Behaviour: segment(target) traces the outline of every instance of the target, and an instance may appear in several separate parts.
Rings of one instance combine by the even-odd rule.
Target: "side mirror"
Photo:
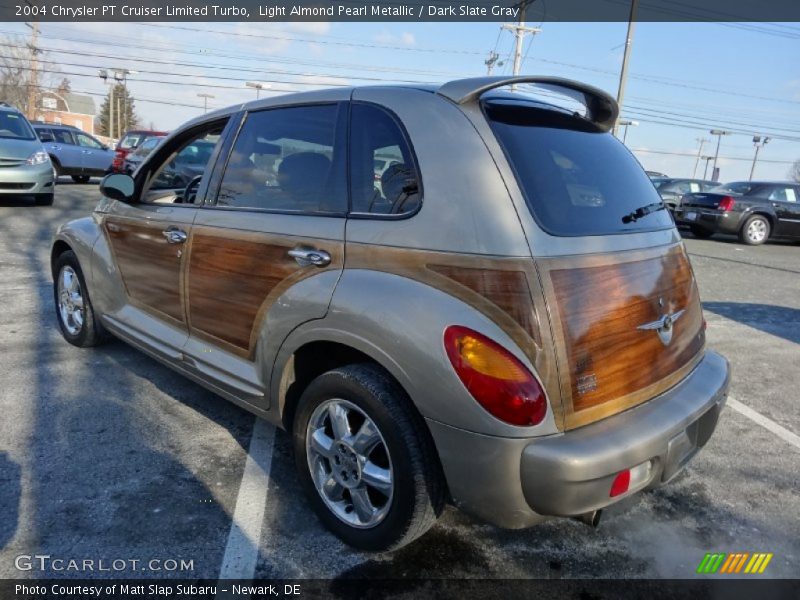
[[[115,173],[107,175],[100,183],[100,190],[101,194],[111,199],[120,201],[125,203],[129,203],[133,202],[135,183],[132,177],[126,174]]]

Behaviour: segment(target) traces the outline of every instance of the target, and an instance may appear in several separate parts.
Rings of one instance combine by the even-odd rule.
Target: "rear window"
[[[544,109],[528,103],[516,101],[493,101],[484,103],[486,115],[516,175],[532,214],[542,228],[552,235],[563,236],[603,235],[672,228],[673,222],[653,184],[632,154],[611,134],[602,132],[592,124],[565,111]]]

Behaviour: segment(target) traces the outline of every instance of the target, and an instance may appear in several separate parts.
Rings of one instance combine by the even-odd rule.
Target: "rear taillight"
[[[492,415],[505,422],[520,426],[536,425],[542,421],[546,413],[546,399],[540,384],[528,369],[510,352],[484,335],[462,326],[450,326],[444,332],[444,344],[448,357],[461,381],[478,403]]]
[[[724,196],[720,201],[718,205],[718,210],[722,211],[727,212],[732,210],[735,204],[735,199],[729,196]]]

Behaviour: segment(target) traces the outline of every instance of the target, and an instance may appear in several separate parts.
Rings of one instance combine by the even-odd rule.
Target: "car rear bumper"
[[[29,165],[25,164],[18,166],[0,168],[0,195],[27,195],[47,193],[52,193],[54,189],[54,177],[50,161],[39,165]]]
[[[682,226],[698,226],[709,231],[733,234],[737,233],[740,227],[741,221],[741,213],[733,212],[722,212],[714,210],[709,210],[700,208],[679,206],[674,209],[673,214],[677,225]]]
[[[724,357],[708,351],[702,361],[682,382],[662,395],[634,408],[592,424],[560,434],[532,439],[494,438],[455,429],[428,421],[437,446],[454,503],[464,510],[499,526],[515,528],[529,526],[548,516],[576,516],[605,507],[644,489],[654,488],[668,481],[678,473],[711,437],[726,399],[729,382],[729,366]],[[610,497],[611,485],[618,473],[649,462],[649,469],[644,477],[623,494]]]

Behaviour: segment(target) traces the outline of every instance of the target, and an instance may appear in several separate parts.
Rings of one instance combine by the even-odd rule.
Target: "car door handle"
[[[331,258],[330,254],[322,250],[317,249],[295,248],[288,251],[288,255],[293,258],[302,266],[306,266],[313,265],[319,267],[327,266],[331,262]]]
[[[166,239],[167,243],[172,244],[178,244],[186,242],[187,238],[187,233],[179,229],[171,229],[163,230],[162,234]]]

